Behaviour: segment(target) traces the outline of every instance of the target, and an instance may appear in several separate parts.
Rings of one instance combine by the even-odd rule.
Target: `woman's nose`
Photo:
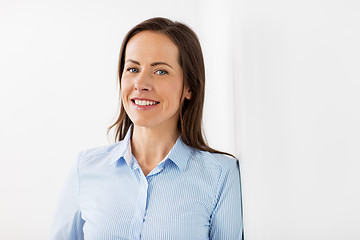
[[[151,91],[152,87],[151,84],[151,80],[149,76],[147,76],[144,72],[140,74],[139,74],[135,80],[134,89],[140,92],[147,91]]]

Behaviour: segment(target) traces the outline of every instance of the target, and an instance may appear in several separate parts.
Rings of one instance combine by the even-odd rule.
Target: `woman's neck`
[[[146,175],[162,161],[172,148],[176,142],[180,134],[176,128],[172,131],[169,129],[166,130],[157,128],[153,128],[137,126],[135,124],[133,131],[131,142],[132,153],[137,160],[145,175]]]

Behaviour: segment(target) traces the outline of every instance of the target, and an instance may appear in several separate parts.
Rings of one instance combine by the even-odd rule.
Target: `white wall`
[[[360,74],[359,70],[360,62],[360,1],[274,1],[256,0],[242,2],[240,46],[238,53],[237,88],[239,106],[238,137],[240,142],[239,149],[242,166],[245,224],[247,239],[307,240],[332,239],[342,239],[351,240],[360,239],[360,174],[360,155],[359,151],[360,141]]]
[[[47,239],[58,195],[69,168],[80,150],[110,143],[105,131],[115,118],[117,109],[117,97],[116,70],[118,53],[123,36],[132,26],[149,17],[162,16],[188,23],[198,34],[204,50],[207,75],[204,121],[209,142],[213,147],[237,154],[241,160],[244,203],[245,231],[248,240],[278,239],[360,239],[359,183],[359,124],[359,57],[359,3],[355,1],[270,1],[199,1],[142,1],[134,3],[123,1],[50,1],[1,0],[0,5],[0,199],[0,239]]]

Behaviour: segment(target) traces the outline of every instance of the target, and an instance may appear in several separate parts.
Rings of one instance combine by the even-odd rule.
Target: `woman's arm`
[[[239,165],[238,161],[234,161],[229,167],[231,168],[224,171],[220,179],[217,191],[217,202],[214,210],[211,217],[210,226],[210,239],[218,240],[221,239],[236,239],[242,240],[243,238],[242,206],[241,195],[240,173],[239,169]]]
[[[78,162],[80,158],[81,154],[79,154],[76,162],[72,168],[70,173],[64,186],[61,194],[56,212],[54,217],[54,221],[52,226],[50,238],[52,240],[77,240],[84,239],[83,232],[83,227],[84,221],[81,217],[81,214],[79,202],[79,189],[78,166]]]

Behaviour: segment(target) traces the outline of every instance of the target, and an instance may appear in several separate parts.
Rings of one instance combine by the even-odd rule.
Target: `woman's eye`
[[[134,73],[138,72],[138,69],[134,68],[128,68],[127,71],[131,72],[129,73]]]
[[[163,75],[169,74],[168,73],[168,72],[164,70],[158,70],[157,69],[156,74]]]

